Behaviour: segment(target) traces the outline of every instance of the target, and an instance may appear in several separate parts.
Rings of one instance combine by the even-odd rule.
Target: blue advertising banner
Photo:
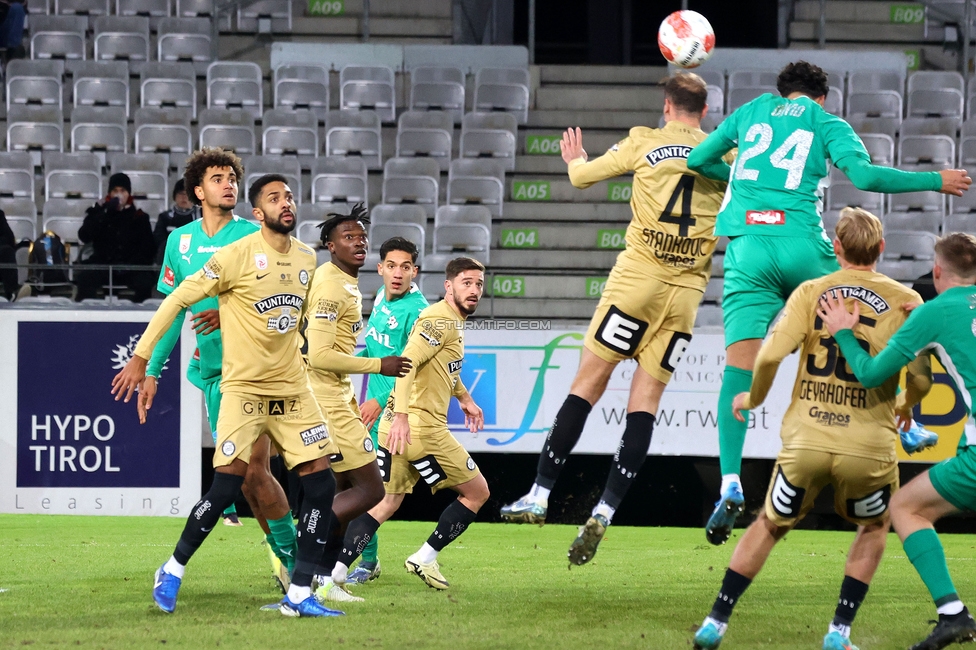
[[[180,487],[180,437],[179,382],[161,381],[150,418],[144,426],[139,424],[133,404],[115,400],[109,391],[113,376],[127,363],[146,324],[139,322],[19,322],[18,327],[17,487]],[[179,348],[175,348],[167,365],[181,368]]]

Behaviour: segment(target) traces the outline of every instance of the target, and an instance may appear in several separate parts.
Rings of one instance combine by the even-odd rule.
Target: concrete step
[[[638,85],[655,84],[668,75],[667,67],[635,66],[616,66],[594,65],[581,66],[559,65],[539,65],[540,81],[543,85],[552,84],[592,84],[599,85],[614,84],[627,85],[631,84]]]
[[[632,217],[629,204],[623,203],[607,203],[603,204],[576,202],[571,203],[559,202],[515,202],[507,201],[504,206],[502,221],[507,222],[532,221],[576,221],[598,223],[627,223]]]
[[[548,183],[548,194],[550,201],[605,203],[621,202],[628,203],[630,198],[630,192],[623,189],[620,184],[629,185],[631,181],[630,177],[622,176],[612,180],[599,182],[585,189],[577,189],[570,182],[567,176],[563,175],[553,178],[540,179],[527,176],[517,175],[506,179],[506,200],[513,202],[524,200],[528,197],[540,196],[541,189],[533,190],[532,185],[528,186],[523,183],[529,183],[541,188],[540,183]]]
[[[490,298],[486,297],[479,308],[478,316],[487,315],[496,318],[508,318],[559,319],[587,320],[593,316],[598,300],[538,299],[514,298]]]
[[[521,269],[525,270],[536,269],[558,270],[562,269],[585,270],[599,270],[607,273],[613,265],[619,252],[618,250],[607,251],[597,250],[546,250],[524,249],[492,249],[490,263],[492,269]]]
[[[593,276],[575,275],[546,275],[512,274],[493,278],[486,287],[485,296],[495,296],[496,301],[500,298],[562,299],[589,300],[599,299],[607,276],[599,274]]]
[[[854,22],[885,23],[892,23],[892,8],[904,8],[907,3],[863,1],[843,1],[827,0],[826,5],[826,18],[828,23],[837,21]],[[800,21],[807,21],[818,22],[820,18],[820,0],[801,0],[794,3],[794,19]],[[901,23],[912,18],[907,14],[899,14],[909,18],[900,18]]]
[[[929,28],[927,38],[923,24],[855,23],[832,23],[828,22],[826,26],[826,37],[828,41],[870,42],[881,43],[922,43],[928,41],[943,41],[943,30]],[[819,22],[811,21],[792,21],[789,26],[790,40],[817,41]]]
[[[425,0],[421,2],[414,0],[369,0],[371,20],[375,17],[445,18],[449,20],[452,16],[452,0]],[[345,0],[345,14],[362,15],[364,0]]]
[[[520,243],[531,242],[539,249],[546,250],[614,250],[619,251],[623,249],[623,238],[627,222],[594,224],[532,222],[524,223],[501,222],[493,224],[493,248],[507,248],[516,246]]]
[[[660,109],[663,105],[664,94],[662,88],[654,86],[629,86],[609,85],[597,87],[590,85],[568,85],[541,86],[536,92],[535,108],[539,110],[570,110],[607,111],[611,106],[613,111],[641,111],[651,109]]]
[[[579,127],[583,129],[599,129],[628,130],[635,126],[644,126],[657,127],[663,108],[663,97],[655,103],[650,103],[636,109],[621,109],[607,99],[594,109],[572,109],[564,106],[550,109],[530,110],[527,128],[552,129],[563,129],[571,127]],[[607,106],[612,106],[614,110],[608,110]],[[540,89],[540,93],[547,89]]]
[[[443,37],[450,38],[453,33],[453,24],[450,18],[376,16],[371,14],[369,22],[370,37],[377,36]],[[347,14],[338,16],[301,16],[293,19],[293,36],[308,36],[357,35],[361,33],[361,16]]]
[[[564,129],[537,129],[530,128],[519,131],[519,153],[530,154],[534,157],[561,159],[561,154],[558,144]],[[615,131],[605,131],[601,130],[583,133],[583,141],[584,147],[591,159],[601,154],[628,135],[628,131],[623,129]],[[551,143],[540,140],[540,138],[553,139]]]

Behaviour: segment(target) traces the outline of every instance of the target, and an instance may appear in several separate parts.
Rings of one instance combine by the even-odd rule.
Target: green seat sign
[[[920,24],[924,22],[925,12],[924,4],[895,4],[890,6],[890,23],[899,24]]]
[[[599,249],[624,249],[626,241],[625,238],[626,229],[601,229],[597,231],[597,238],[596,247]]]
[[[341,15],[345,13],[345,0],[308,0],[308,15],[331,16]]]
[[[525,151],[527,155],[561,155],[560,144],[561,136],[557,135],[527,135]]]
[[[492,283],[492,295],[496,297],[522,297],[525,293],[525,281],[523,276],[494,276]]]
[[[628,182],[608,182],[608,192],[607,201],[612,202],[628,202],[631,200],[632,192],[632,184]]]
[[[512,188],[512,200],[519,201],[549,201],[551,197],[550,185],[549,181],[514,181]]]
[[[585,292],[587,298],[599,298],[603,293],[607,281],[607,277],[587,277],[585,281]]]
[[[524,229],[502,229],[500,241],[502,248],[538,248],[539,242],[538,229],[526,228]]]

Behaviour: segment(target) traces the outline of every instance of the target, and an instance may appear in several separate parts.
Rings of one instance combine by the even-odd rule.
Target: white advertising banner
[[[127,404],[110,395],[112,378],[129,359],[152,311],[51,310],[1,309],[0,314],[0,383],[5,389],[0,394],[0,513],[185,516],[200,497],[201,467],[200,427],[201,393],[186,380],[184,369],[195,347],[188,325],[168,360],[147,424],[139,425],[134,400]]]

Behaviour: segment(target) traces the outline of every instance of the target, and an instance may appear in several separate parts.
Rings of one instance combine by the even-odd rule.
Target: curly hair
[[[777,80],[777,89],[784,98],[795,92],[799,92],[812,98],[826,96],[829,88],[827,74],[819,67],[805,61],[799,61],[785,65],[779,74]]]
[[[367,226],[370,222],[368,211],[364,203],[360,202],[353,206],[349,214],[331,213],[327,215],[328,218],[317,226],[320,230],[322,246],[326,246],[330,240],[331,234],[338,225],[345,222],[360,222]]]
[[[196,205],[202,205],[201,200],[195,195],[195,187],[203,185],[203,179],[207,169],[212,167],[219,168],[230,167],[236,175],[239,184],[243,183],[244,170],[241,159],[235,153],[216,147],[205,147],[192,153],[186,160],[184,175],[184,184],[189,199]]]

